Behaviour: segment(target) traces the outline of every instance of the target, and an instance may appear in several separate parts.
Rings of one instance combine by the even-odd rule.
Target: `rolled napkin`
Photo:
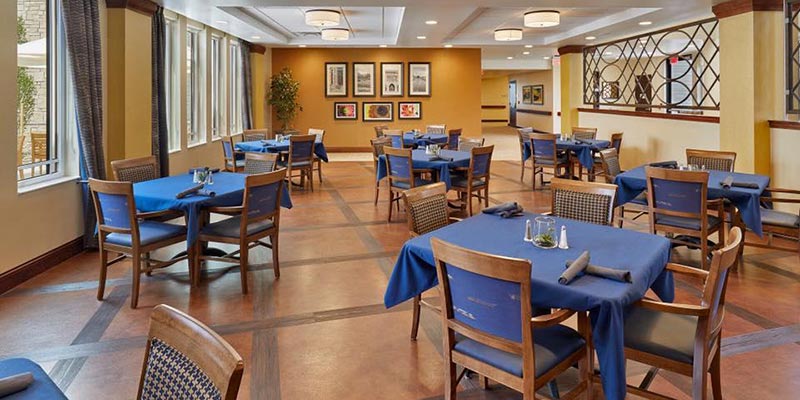
[[[25,389],[34,381],[32,373],[28,372],[18,374],[9,376],[8,377],[0,378],[0,398],[16,393]]]
[[[576,260],[572,261],[567,261],[567,267],[561,275],[558,280],[559,283],[563,285],[567,285],[573,280],[582,272],[584,271],[589,264],[590,256],[588,251],[584,251]]]
[[[175,195],[176,199],[181,199],[190,195],[194,193],[196,193],[202,190],[204,186],[204,184],[198,184]]]
[[[720,185],[725,189],[730,189],[733,183],[733,177],[731,176],[727,176],[725,179],[720,182]]]
[[[672,169],[676,169],[678,165],[677,161],[662,161],[664,162],[660,162],[650,163],[649,165],[650,167],[665,168]]]
[[[616,280],[622,282],[632,283],[632,279],[630,271],[626,270],[620,270],[588,264],[585,270],[585,273],[609,279]]]
[[[733,187],[745,188],[752,189],[759,189],[759,185],[757,183],[751,182],[737,182],[735,181],[731,183],[732,188]]]
[[[523,208],[515,202],[508,202],[495,206],[486,208],[482,210],[483,213],[497,215],[503,218],[509,218],[513,216],[517,215],[523,212]]]
[[[197,194],[203,196],[211,197],[215,197],[216,195],[217,194],[213,191],[205,189],[202,189],[197,191]]]

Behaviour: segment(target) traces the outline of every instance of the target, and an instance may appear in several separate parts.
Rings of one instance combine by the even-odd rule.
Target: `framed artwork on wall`
[[[358,116],[357,110],[358,102],[334,102],[334,120],[357,120]]]
[[[544,86],[542,85],[533,85],[532,88],[532,92],[531,96],[532,100],[532,104],[537,105],[544,105]]]
[[[532,97],[533,86],[529,85],[527,85],[522,87],[522,103],[525,104],[533,104],[533,95]]]
[[[364,121],[393,121],[393,102],[363,102],[362,119]]]
[[[430,62],[409,62],[408,66],[409,96],[431,96],[431,81]]]
[[[381,96],[388,97],[403,96],[403,62],[381,62]]]
[[[421,102],[398,102],[398,119],[421,119],[422,115]]]
[[[372,97],[376,95],[375,62],[353,62],[353,96],[361,96]]]
[[[325,62],[325,97],[347,97],[347,62]]]

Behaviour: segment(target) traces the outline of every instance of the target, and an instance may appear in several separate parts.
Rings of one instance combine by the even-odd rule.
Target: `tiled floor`
[[[0,357],[25,356],[40,362],[72,399],[128,399],[136,396],[148,319],[153,305],[165,302],[191,314],[218,330],[245,357],[245,372],[240,399],[440,399],[443,393],[440,324],[436,316],[424,311],[420,339],[416,343],[409,340],[411,313],[408,305],[387,310],[382,306],[383,293],[398,250],[408,236],[403,214],[396,222],[386,223],[385,191],[377,207],[372,204],[374,177],[371,162],[343,162],[324,165],[325,181],[315,193],[293,192],[295,208],[281,212],[281,280],[274,279],[266,249],[256,249],[251,252],[250,295],[241,296],[238,272],[214,264],[198,289],[190,292],[184,263],[143,279],[139,309],[129,309],[130,276],[129,263],[112,267],[105,302],[95,301],[98,254],[83,253],[0,297]],[[722,376],[726,399],[791,399],[800,391],[800,264],[796,254],[747,250],[744,266],[731,276],[727,294],[728,306],[724,329]],[[549,209],[550,191],[531,192],[529,173],[524,184],[519,182],[519,164],[500,160],[494,163],[491,202],[518,200],[527,210],[542,211]],[[684,400],[690,388],[689,378],[661,372],[651,387]],[[464,382],[462,399],[519,399],[519,395],[500,389],[482,392],[473,381]],[[678,300],[688,300],[699,290],[697,282],[679,281]],[[628,367],[629,382],[638,384],[647,369],[632,363]],[[674,260],[697,265],[697,253],[676,252]],[[574,372],[558,378],[565,390],[575,381]]]

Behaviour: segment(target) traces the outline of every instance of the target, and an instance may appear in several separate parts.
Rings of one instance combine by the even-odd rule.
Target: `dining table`
[[[745,225],[757,235],[762,236],[762,230],[760,198],[770,183],[770,176],[747,173],[708,170],[708,186],[707,197],[712,200],[721,198],[729,200],[738,210]],[[614,182],[618,187],[617,200],[617,205],[622,205],[632,200],[647,189],[646,164],[617,175]],[[757,188],[735,187],[725,188],[721,183],[730,177],[733,182],[757,184]]]
[[[24,358],[9,358],[0,360],[0,378],[4,378],[25,373],[31,373],[33,380],[25,389],[2,397],[3,400],[53,400],[68,399],[65,395],[42,368],[40,365],[31,360]]]
[[[426,153],[425,149],[416,149],[412,151],[412,169],[419,169],[430,170],[436,173],[438,181],[445,183],[447,189],[451,188],[451,169],[469,167],[470,163],[471,153],[462,151],[450,150],[439,150],[439,156]],[[376,179],[379,181],[388,176],[385,155],[380,155],[377,164]]]
[[[556,143],[558,150],[570,152],[579,161],[580,165],[590,171],[594,168],[595,159],[594,154],[609,147],[611,143],[607,140],[587,139],[582,139],[578,141],[571,139],[558,139]],[[525,141],[524,145],[523,154],[525,161],[531,156],[531,145],[530,141]]]
[[[290,144],[290,140],[286,139],[281,141],[274,139],[269,139],[267,140],[245,141],[234,144],[237,151],[248,152],[273,153],[285,152],[289,150]],[[314,151],[316,156],[325,162],[329,161],[326,149],[322,140],[318,138],[315,142]]]
[[[432,144],[446,144],[448,140],[448,135],[444,134],[426,133],[404,132],[403,137],[404,147],[423,147]]]
[[[402,246],[384,295],[384,306],[391,308],[437,286],[438,282],[430,240],[434,237],[468,249],[508,257],[531,260],[531,305],[536,308],[562,308],[589,313],[592,329],[593,343],[597,351],[601,378],[605,397],[612,400],[625,399],[626,383],[624,344],[624,319],[626,310],[650,289],[665,302],[674,301],[674,281],[671,273],[664,268],[670,259],[670,243],[668,239],[655,235],[555,217],[556,226],[565,226],[568,233],[568,249],[543,249],[523,240],[527,220],[534,221],[538,215],[525,212],[517,218],[504,218],[489,214],[480,214],[409,240]],[[632,283],[621,282],[590,275],[584,275],[566,285],[559,284],[559,276],[564,272],[567,261],[576,259],[584,251],[589,251],[592,264],[612,268],[631,271]]]

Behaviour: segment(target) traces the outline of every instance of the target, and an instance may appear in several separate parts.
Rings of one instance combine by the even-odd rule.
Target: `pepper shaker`
[[[567,233],[566,226],[562,225],[561,229],[560,238],[558,246],[561,249],[567,249],[569,248],[567,238]]]
[[[531,242],[533,241],[532,234],[532,227],[530,219],[526,220],[525,232],[524,241],[527,242]]]

